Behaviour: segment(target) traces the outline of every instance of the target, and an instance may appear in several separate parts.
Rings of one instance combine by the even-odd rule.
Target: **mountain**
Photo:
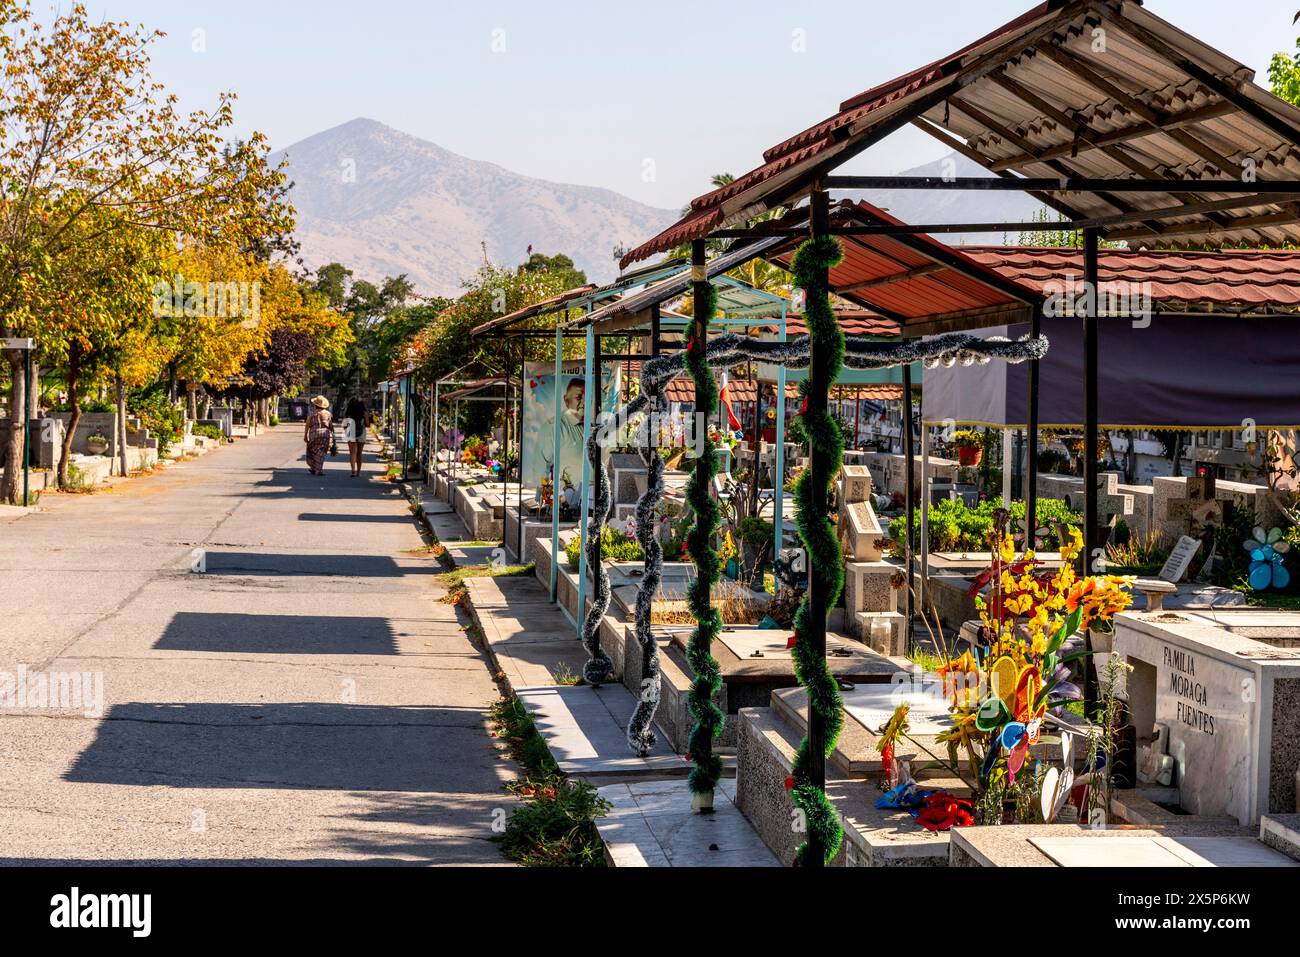
[[[613,249],[640,243],[677,219],[676,211],[653,208],[606,189],[549,182],[515,173],[491,163],[467,158],[370,119],[356,119],[300,141],[271,157],[276,162],[287,156],[289,180],[295,184],[290,197],[299,214],[296,232],[306,265],[313,268],[336,260],[352,269],[356,277],[377,281],[387,275],[408,274],[422,295],[455,295],[483,262],[483,242],[489,257],[497,265],[512,266],[525,261],[527,246],[547,254],[566,253],[594,281],[608,281],[618,273]]]
[[[1045,207],[1037,200],[1019,191],[923,190],[869,190],[845,192],[852,199],[863,199],[887,210],[894,216],[910,224],[1008,222],[1031,222]],[[954,152],[948,157],[903,171],[898,176],[933,176],[986,177],[992,175],[985,168]],[[935,236],[950,245],[1016,243],[1019,233],[952,233]],[[1053,211],[1049,211],[1049,220],[1062,218]]]

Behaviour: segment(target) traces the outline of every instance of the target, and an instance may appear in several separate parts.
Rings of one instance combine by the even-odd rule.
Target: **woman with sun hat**
[[[311,400],[314,409],[305,422],[304,439],[306,446],[306,455],[309,471],[315,475],[323,474],[324,461],[333,437],[333,423],[329,410],[329,400],[322,395],[318,395]]]

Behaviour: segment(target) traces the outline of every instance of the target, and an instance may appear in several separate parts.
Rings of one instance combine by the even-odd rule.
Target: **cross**
[[[1119,476],[1115,473],[1105,473],[1097,478],[1097,517],[1099,526],[1113,526],[1118,518],[1134,515],[1134,495],[1118,493]],[[1084,506],[1082,492],[1068,495],[1070,507],[1082,512]]]
[[[1166,516],[1169,521],[1182,521],[1188,534],[1192,532],[1195,527],[1210,524],[1223,524],[1231,504],[1216,499],[1216,485],[1215,476],[1207,472],[1187,479],[1186,488],[1186,497],[1181,499],[1172,499],[1168,500]]]

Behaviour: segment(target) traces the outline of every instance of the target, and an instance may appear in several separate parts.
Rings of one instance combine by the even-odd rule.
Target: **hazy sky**
[[[1030,8],[1034,0],[754,0],[493,2],[489,0],[343,2],[339,0],[90,0],[92,10],[166,30],[155,52],[155,74],[189,106],[211,104],[219,90],[234,90],[240,131],[262,130],[277,148],[359,116],[371,117],[459,153],[547,179],[608,187],[655,206],[676,208],[708,187],[708,175],[724,170],[739,174],[759,163],[761,151],[831,113],[843,99],[959,48]],[[1255,69],[1262,85],[1271,53],[1295,46],[1292,19],[1300,0],[1147,0],[1146,7]],[[890,173],[938,158],[947,149],[917,130],[898,132],[853,165],[853,171]]]

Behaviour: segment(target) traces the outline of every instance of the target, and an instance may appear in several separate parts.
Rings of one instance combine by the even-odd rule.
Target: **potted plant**
[[[86,444],[89,452],[94,455],[103,455],[108,451],[110,443],[108,437],[103,434],[101,428],[96,428],[95,432],[86,438]]]
[[[964,467],[974,467],[979,465],[982,459],[984,436],[974,429],[957,431],[953,438],[953,444],[960,464]]]

